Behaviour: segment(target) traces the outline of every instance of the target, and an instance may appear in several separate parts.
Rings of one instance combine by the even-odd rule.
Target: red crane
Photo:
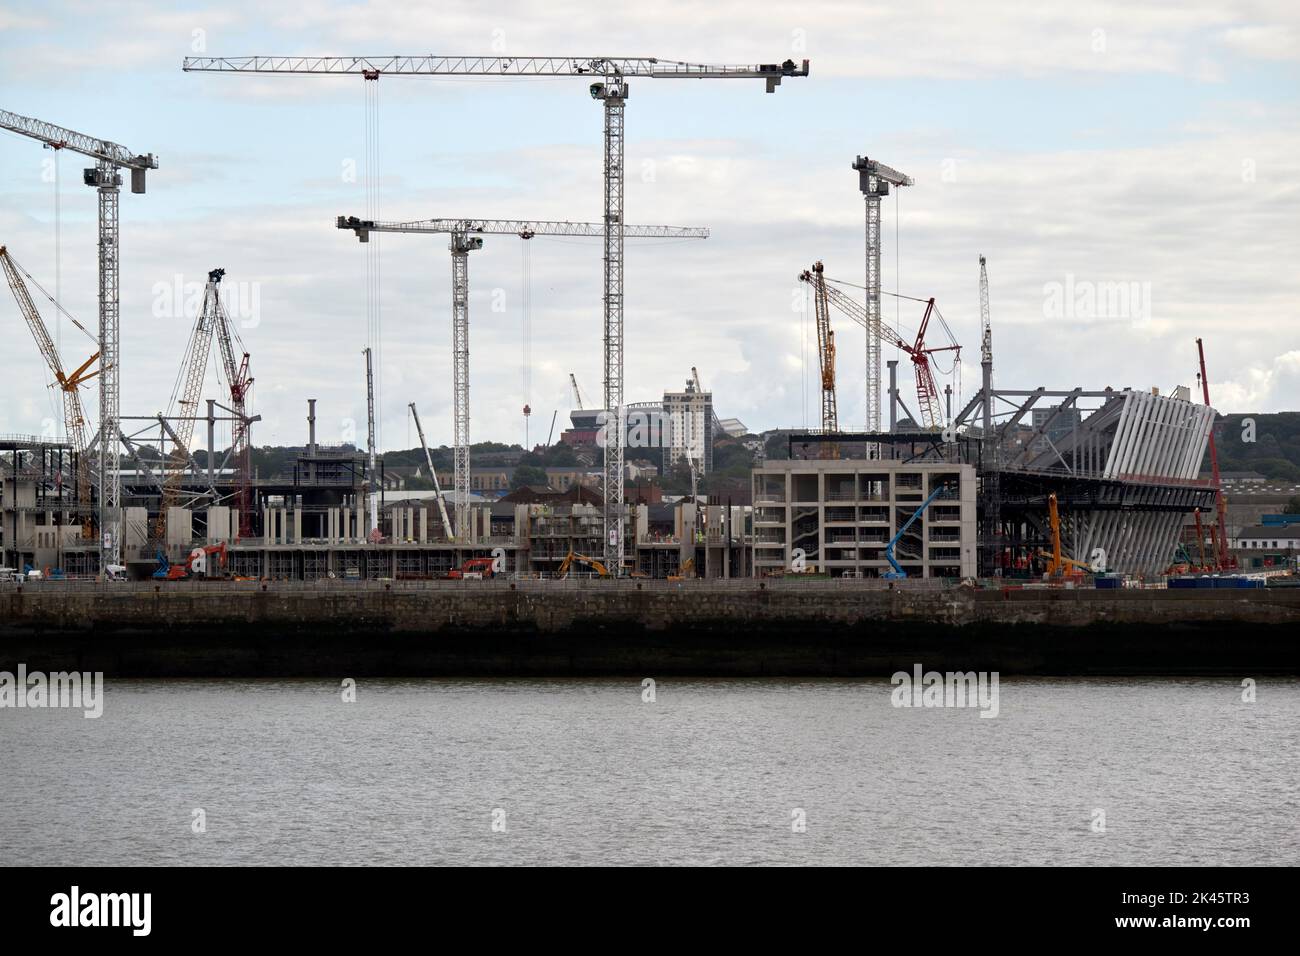
[[[931,347],[925,343],[925,335],[932,317],[939,314],[934,299],[923,300],[927,306],[914,341],[910,341],[881,320],[880,327],[882,341],[896,346],[908,354],[914,367],[921,425],[928,428],[938,428],[942,426],[944,418],[937,388],[930,364],[930,356],[946,351],[960,352],[960,345],[954,342],[945,346]],[[827,283],[836,281],[821,275],[822,263],[817,263],[812,270],[806,270],[797,278],[812,285],[820,296],[823,291],[828,302],[865,329],[869,328],[866,309],[843,291]]]
[[[1212,427],[1209,437],[1209,447],[1213,480],[1216,496],[1217,528],[1217,540],[1212,529],[1212,538],[1217,569],[1222,570],[1234,567],[1235,563],[1229,554],[1226,533],[1226,500],[1222,490],[1215,438]],[[1196,341],[1199,359],[1200,375],[1203,393],[1204,405],[1211,406],[1204,351],[1202,339],[1198,337]]]
[[[239,517],[239,538],[247,538],[252,536],[251,507],[251,453],[248,416],[246,406],[253,379],[249,373],[250,354],[243,350],[242,358],[236,359],[235,343],[243,349],[243,343],[231,329],[229,317],[224,309],[219,308],[215,328],[231,399],[231,407],[235,420],[232,424],[232,445],[231,456],[236,472],[236,500]]]

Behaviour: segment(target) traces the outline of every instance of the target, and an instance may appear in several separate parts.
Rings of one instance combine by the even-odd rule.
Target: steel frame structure
[[[971,425],[978,415],[993,427],[980,429],[981,472],[985,479],[980,547],[986,572],[1000,565],[999,550],[1015,541],[1004,536],[1030,506],[1033,522],[1051,490],[1057,490],[1074,558],[1090,565],[1095,551],[1103,553],[1106,569],[1141,575],[1159,573],[1170,562],[1184,515],[1213,501],[1215,485],[1198,477],[1216,413],[1213,408],[1184,399],[1128,389],[1004,390],[982,388],[953,419],[953,429]],[[1016,451],[1009,450],[1013,435],[1039,402],[1049,398],[1057,401]],[[1053,426],[1065,413],[1071,416],[1070,428],[1052,439]],[[1100,407],[1086,413],[1078,407],[1083,399],[1100,400]]]

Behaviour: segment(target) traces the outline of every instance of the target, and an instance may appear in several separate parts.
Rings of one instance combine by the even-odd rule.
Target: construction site
[[[1236,581],[1212,432],[1215,421],[1201,340],[1199,382],[1114,388],[1075,383],[1007,383],[996,380],[987,263],[979,255],[980,383],[964,395],[959,381],[961,347],[934,299],[901,297],[920,316],[914,332],[893,328],[881,314],[881,204],[890,191],[917,186],[911,176],[866,155],[846,161],[865,207],[864,276],[834,281],[822,263],[790,262],[790,271],[809,292],[817,330],[820,428],[786,430],[786,457],[757,456],[746,501],[692,494],[672,503],[670,516],[630,494],[629,437],[644,410],[624,396],[624,240],[708,238],[708,228],[626,223],[623,216],[624,124],[629,79],[748,79],[774,93],[784,80],[807,78],[809,62],[710,67],[649,58],[247,57],[186,59],[185,71],[248,75],[353,75],[370,86],[386,75],[581,77],[604,112],[603,217],[595,222],[437,218],[401,223],[341,214],[333,225],[344,238],[369,243],[375,233],[425,235],[449,243],[452,481],[442,488],[413,394],[409,405],[434,487],[428,496],[388,501],[383,455],[377,445],[371,349],[357,350],[369,409],[366,449],[317,442],[315,400],[304,396],[301,451],[279,475],[255,475],[250,455],[260,417],[250,411],[255,365],[223,303],[224,269],[212,264],[166,412],[133,415],[120,407],[119,284],[118,203],[125,170],[137,195],[158,158],[44,121],[0,110],[0,128],[91,160],[83,180],[98,196],[99,315],[95,330],[78,324],[5,247],[0,257],[13,298],[64,406],[61,436],[0,435],[0,564],[8,581],[151,580],[181,589],[192,579],[314,582],[596,578],[683,581],[815,576],[890,584],[1008,582],[1051,587],[1173,587],[1183,579]],[[599,237],[603,253],[602,337],[603,395],[573,423],[599,440],[599,486],[551,501],[485,501],[471,489],[469,260],[489,236]],[[655,407],[671,437],[674,459],[702,475],[722,428],[693,369],[693,381]],[[58,311],[85,333],[85,351],[61,356],[46,323]],[[866,333],[863,363],[836,354],[835,325],[846,318]],[[850,428],[839,417],[839,394],[847,383],[865,397],[866,419]],[[908,355],[910,372],[881,357],[887,346]],[[98,391],[97,421],[85,409],[87,390]],[[1208,448],[1213,473],[1201,476]]]

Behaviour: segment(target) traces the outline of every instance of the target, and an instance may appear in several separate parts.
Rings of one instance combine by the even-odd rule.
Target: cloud
[[[873,12],[829,3],[774,8],[727,23],[739,7],[693,7],[689,35],[682,6],[673,1],[615,16],[561,3],[545,22],[516,17],[510,3],[486,15],[456,4],[435,13],[379,2],[350,8],[311,1],[279,16],[276,38],[299,50],[410,50],[412,37],[437,36],[439,48],[490,50],[498,23],[510,50],[578,52],[595,48],[741,61],[774,48],[779,57],[802,22],[816,78],[837,72],[845,81],[726,101],[724,116],[707,88],[637,101],[627,143],[627,220],[710,227],[704,243],[627,243],[626,397],[650,401],[698,368],[721,413],[760,429],[817,419],[815,359],[795,274],[820,258],[833,278],[863,282],[863,202],[848,161],[865,147],[918,180],[885,202],[884,289],[935,300],[965,348],[964,397],[978,382],[978,254],[987,254],[992,286],[996,381],[1004,388],[1194,384],[1196,336],[1205,338],[1216,406],[1294,408],[1300,256],[1300,143],[1294,94],[1262,100],[1232,83],[1233,50],[1206,42],[1233,26],[1277,19],[1264,6],[1133,9],[1087,4],[1018,17],[995,5],[986,24],[963,7]],[[365,247],[332,226],[335,215],[364,213],[364,185],[340,177],[341,163],[361,153],[362,95],[335,96],[304,79],[292,100],[293,80],[182,77],[178,50],[165,55],[167,75],[126,70],[108,125],[128,141],[167,150],[145,197],[122,195],[123,408],[143,415],[166,407],[194,316],[153,313],[155,284],[199,280],[214,266],[260,289],[261,322],[240,332],[252,356],[259,443],[303,441],[307,398],[319,398],[321,440],[336,441],[365,415]],[[546,83],[494,89],[491,109],[472,83],[440,88],[436,107],[425,102],[427,86],[415,81],[384,88],[383,219],[441,216],[599,220],[601,207],[599,108],[558,108]],[[451,440],[449,258],[442,236],[386,236],[382,248],[383,348],[379,363],[384,447],[408,446],[406,402],[416,400],[433,445]],[[600,241],[532,239],[532,438],[538,439],[553,409],[564,428],[571,371],[594,402],[602,392]],[[522,241],[493,235],[470,259],[472,437],[522,441]],[[1056,122],[1083,69],[1216,75],[1203,61],[1212,55],[1223,76],[1215,99],[1178,114],[1108,102],[1057,136],[1026,136]],[[39,180],[41,150],[0,143],[0,237],[52,289],[51,187]],[[909,83],[875,84],[878,69],[904,76],[1033,76],[1042,100],[1011,116],[942,117],[944,100],[961,96],[966,80],[937,81],[901,123],[875,115],[872,94],[905,95]],[[92,325],[95,309],[94,197],[65,165],[63,287],[69,309]],[[7,296],[0,303],[4,371],[17,396],[0,404],[0,432],[40,430],[44,368]],[[1052,314],[1045,288],[1066,282],[1099,290],[1124,282],[1150,292],[1131,315]],[[837,315],[841,420],[855,428],[863,417],[863,334]],[[247,6],[233,5],[228,27],[208,31],[208,49],[225,55],[268,48],[245,32]],[[102,107],[31,77],[32,113],[59,116]],[[139,26],[165,50],[186,42],[188,14]],[[912,330],[920,306],[885,297],[886,318]],[[1090,23],[1106,31],[1108,66],[1092,63]],[[905,355],[899,387],[914,405]],[[69,84],[88,83],[85,70],[67,70]],[[917,31],[929,15],[932,46]],[[1104,101],[1117,86],[1085,94]]]
[[[1223,43],[1236,52],[1249,57],[1267,60],[1290,60],[1300,58],[1300,36],[1294,26],[1287,24],[1275,24],[1264,26],[1244,26],[1227,29],[1221,35]]]

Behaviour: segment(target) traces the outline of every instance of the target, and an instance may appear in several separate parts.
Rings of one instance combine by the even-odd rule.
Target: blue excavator
[[[904,579],[908,576],[905,570],[900,566],[895,557],[895,548],[905,532],[925,511],[928,506],[937,498],[949,490],[947,484],[939,484],[898,530],[886,546],[885,556],[894,570],[883,573],[882,578],[893,580]]]

